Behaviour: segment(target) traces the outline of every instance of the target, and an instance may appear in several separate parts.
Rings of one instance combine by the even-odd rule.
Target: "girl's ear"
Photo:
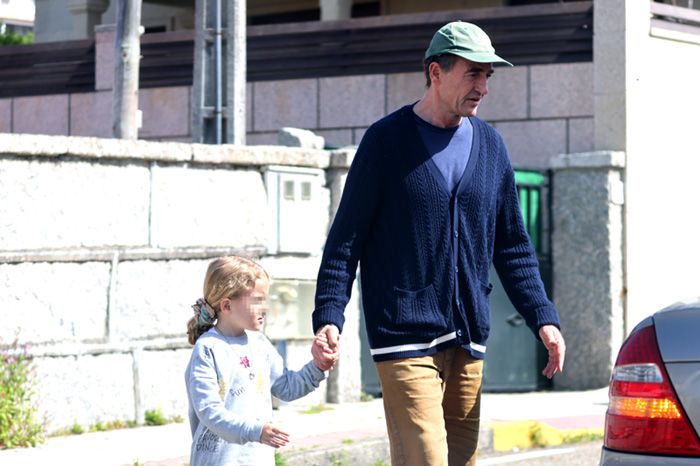
[[[220,300],[219,306],[220,312],[230,312],[231,308],[231,300],[228,298],[224,298]]]

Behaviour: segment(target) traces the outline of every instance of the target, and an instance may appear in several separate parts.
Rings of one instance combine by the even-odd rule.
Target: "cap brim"
[[[456,55],[476,63],[503,63],[510,66],[514,66],[513,64],[502,58],[494,53],[486,52],[474,52],[462,50],[455,50],[447,52],[448,53]]]

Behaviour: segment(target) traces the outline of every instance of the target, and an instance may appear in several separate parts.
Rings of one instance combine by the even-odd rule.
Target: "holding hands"
[[[339,357],[339,340],[340,336],[338,328],[335,325],[329,324],[318,330],[314,339],[311,350],[314,361],[316,365],[320,370],[325,371],[330,370],[335,364]]]

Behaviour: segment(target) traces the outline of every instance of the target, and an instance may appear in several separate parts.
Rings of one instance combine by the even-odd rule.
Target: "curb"
[[[390,466],[390,450],[388,438],[382,438],[366,439],[351,443],[326,447],[317,447],[284,452],[280,454],[284,461],[284,466],[319,466],[330,465],[345,466],[349,465],[358,466]],[[480,427],[478,448],[480,452],[492,452],[494,443],[494,429],[488,425]]]
[[[540,447],[551,447],[564,444],[602,438],[604,428],[582,428],[560,429],[540,421],[510,421],[506,422],[490,423],[480,427],[478,450],[479,454],[510,451]],[[388,466],[390,462],[389,440],[383,436],[382,438],[366,439],[351,443],[331,446],[296,450],[281,453],[285,466],[320,466],[327,465],[348,466]]]
[[[348,465],[359,466],[389,466],[390,462],[389,440],[383,437],[378,439],[364,440],[356,443],[339,445],[320,449],[318,448],[311,450],[300,450],[281,454],[285,462],[280,464],[287,466],[314,466],[333,465],[344,466]]]
[[[492,430],[492,450],[501,452],[540,447],[551,447],[571,443],[577,443],[584,440],[593,440],[603,438],[603,427],[568,428],[564,429],[555,427],[546,422],[538,421],[510,421],[501,423],[494,423],[489,426]]]

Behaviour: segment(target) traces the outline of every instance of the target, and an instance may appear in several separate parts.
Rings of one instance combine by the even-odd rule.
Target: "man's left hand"
[[[544,345],[548,351],[548,362],[542,373],[542,374],[551,379],[557,372],[562,372],[565,356],[565,344],[563,336],[557,327],[553,325],[544,325],[539,330],[539,335]]]

